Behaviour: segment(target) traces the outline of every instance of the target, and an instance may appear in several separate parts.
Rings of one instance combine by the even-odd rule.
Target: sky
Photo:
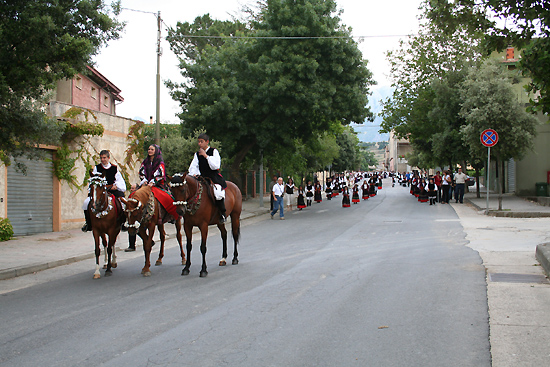
[[[123,10],[120,15],[120,20],[127,22],[125,30],[120,39],[108,43],[94,59],[96,69],[119,88],[124,101],[117,106],[117,115],[149,122],[150,116],[156,117],[156,88],[157,56],[156,52],[157,26],[156,13],[160,11],[161,18],[167,26],[175,27],[178,22],[192,22],[196,17],[209,13],[213,19],[226,20],[237,14],[244,4],[253,3],[247,0],[202,0],[198,1],[176,0],[122,0]],[[389,50],[397,48],[400,37],[386,37],[413,34],[417,31],[420,0],[387,0],[383,1],[363,0],[336,0],[338,8],[344,11],[341,17],[342,23],[351,28],[353,37],[365,36],[359,44],[364,59],[368,60],[368,67],[373,73],[374,79],[378,84],[372,87],[371,108],[375,113],[379,107],[378,100],[390,94],[389,65],[384,54]],[[180,83],[184,80],[179,71],[177,57],[171,52],[168,42],[163,39],[161,45],[163,52],[160,64],[161,85],[160,118],[161,123],[180,123],[176,115],[181,111],[179,104],[171,99],[169,91],[164,85],[165,79]],[[355,128],[361,141],[374,141],[387,140],[386,136],[377,134],[379,120],[373,124],[368,122]],[[161,31],[162,38],[167,35],[164,24]]]

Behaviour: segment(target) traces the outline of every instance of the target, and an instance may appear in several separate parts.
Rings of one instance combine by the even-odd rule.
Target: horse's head
[[[125,225],[128,229],[129,234],[135,234],[139,228],[141,224],[140,222],[143,215],[144,205],[138,200],[132,198],[126,199],[121,197],[121,201],[125,206],[124,213],[126,217],[126,223]]]
[[[196,186],[195,179],[191,176],[189,176],[185,173],[177,173],[170,178],[170,184],[171,192],[175,200],[172,205],[176,205],[176,210],[179,215],[183,216],[187,210],[188,200],[195,193],[191,193],[191,186],[189,181],[193,181]]]
[[[104,210],[108,199],[106,194],[107,192],[106,188],[107,184],[107,181],[104,174],[93,174],[90,170],[90,177],[88,181],[89,182],[92,208],[95,212],[99,212]]]

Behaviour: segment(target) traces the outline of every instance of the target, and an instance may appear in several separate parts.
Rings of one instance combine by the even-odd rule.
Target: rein
[[[109,195],[106,189],[107,182],[105,178],[96,176],[94,176],[88,180],[90,185],[95,186],[99,186],[105,190],[102,195],[106,198],[103,202],[103,206],[102,210],[97,210],[95,207],[95,188],[94,191],[94,206],[93,204],[91,210],[98,219],[102,218],[109,214],[113,207],[112,195]]]

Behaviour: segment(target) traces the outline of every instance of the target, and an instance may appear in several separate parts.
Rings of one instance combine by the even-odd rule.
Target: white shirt
[[[284,185],[278,183],[273,186],[273,194],[277,196],[282,196],[284,192]]]
[[[209,166],[212,170],[218,170],[221,165],[221,158],[217,149],[213,149],[213,155],[206,158],[208,162]],[[189,175],[200,175],[199,163],[198,158],[198,153],[195,153],[192,161],[189,167],[188,172]],[[207,147],[206,151],[211,147]]]
[[[117,172],[115,175],[115,180],[114,184],[116,185],[116,190],[123,192],[127,191],[126,190],[126,184],[122,176],[118,170],[118,166],[117,168]],[[105,169],[109,169],[111,167],[111,163],[110,163],[106,166],[102,164],[102,165]],[[92,173],[97,175],[97,168],[95,165]]]
[[[466,174],[462,173],[457,173],[454,175],[455,183],[458,184],[464,184],[468,176]]]

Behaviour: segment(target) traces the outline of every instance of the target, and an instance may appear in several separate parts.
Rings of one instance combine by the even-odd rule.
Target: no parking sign
[[[481,134],[481,141],[483,145],[487,147],[491,147],[497,144],[498,140],[498,135],[496,131],[492,129],[485,129]]]

